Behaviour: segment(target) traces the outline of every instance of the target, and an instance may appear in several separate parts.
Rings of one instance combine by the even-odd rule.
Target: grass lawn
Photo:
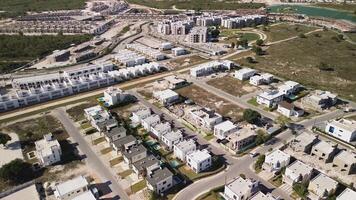
[[[175,70],[176,69],[180,69],[194,65],[195,65],[209,61],[208,59],[201,57],[197,55],[193,55],[188,57],[183,57],[175,59],[171,61],[170,60],[170,64],[172,64]]]
[[[122,172],[118,173],[118,174],[121,178],[125,178],[132,174],[133,172],[133,170],[129,169],[127,170],[126,170]]]
[[[201,88],[195,85],[192,85],[176,90],[179,94],[192,100],[198,104],[199,105],[206,107],[208,107],[216,111],[222,115],[228,117],[230,117],[232,121],[242,121],[242,108],[239,107],[221,98],[216,96]]]
[[[351,40],[354,42],[356,42],[356,33],[345,33],[350,39]]]
[[[1,13],[0,12],[0,17],[12,17],[25,14],[25,12],[30,11],[34,11],[39,12],[37,11],[59,10],[66,10],[84,8],[86,0],[1,0],[0,3],[0,9],[7,12]]]
[[[123,161],[123,157],[119,157],[115,158],[109,161],[111,167],[112,167],[122,162]]]
[[[235,42],[236,44],[237,39],[241,40],[246,39],[249,41],[254,41],[258,39],[260,39],[259,35],[255,33],[244,32],[238,29],[222,29],[220,35],[220,37],[227,37],[226,40],[221,41],[221,42],[230,44],[231,42]]]
[[[8,72],[16,68],[16,67],[20,67],[19,63],[22,64],[26,63],[38,58],[41,58],[53,52],[54,50],[68,48],[72,44],[79,44],[89,40],[93,36],[87,35],[50,35],[34,36],[12,35],[0,35],[0,61],[1,59],[0,68],[0,73]],[[0,1],[0,11],[2,8],[1,3],[4,1]]]
[[[146,186],[146,180],[141,180],[143,181],[140,181],[136,183],[131,186],[131,192],[134,193],[135,193],[145,188]]]
[[[128,0],[129,3],[131,3],[162,9],[170,9],[174,6],[179,9],[205,10],[224,10],[247,9],[256,9],[260,8],[264,6],[264,4],[260,3],[238,3],[241,1],[235,0],[222,1],[216,0],[187,0],[183,1],[179,0],[172,0],[168,1],[168,0],[164,1],[160,0]]]
[[[102,153],[100,154],[104,154],[103,155],[108,153],[112,151],[113,150],[112,147],[108,147],[106,148],[105,148],[100,151]]]
[[[274,177],[272,177],[269,181],[270,183],[276,187],[278,187],[282,185],[283,183],[283,179],[282,175],[278,175]]]
[[[256,57],[257,63],[249,63],[244,59],[240,59],[240,64],[261,70],[288,79],[296,81],[307,87],[329,90],[338,94],[345,98],[356,101],[356,72],[355,68],[356,56],[356,46],[346,41],[338,41],[334,38],[338,35],[331,31],[321,31],[316,34],[309,35],[307,38],[297,38],[293,40],[272,45],[266,50],[266,55]],[[328,66],[328,70],[319,67],[324,65]]]
[[[97,138],[92,141],[93,145],[96,145],[100,143],[105,141],[105,137],[101,137]]]
[[[264,31],[264,32],[267,36],[267,40],[268,42],[272,42],[281,40],[296,36],[297,36],[301,33],[306,33],[312,31],[316,29],[315,27],[305,26],[306,25],[292,24],[282,23],[277,25],[269,26],[267,27],[267,31]]]
[[[92,127],[90,123],[88,122],[83,123],[81,125],[81,129],[87,129]]]
[[[213,139],[214,138],[214,134],[210,133],[208,134],[205,136],[204,135],[204,139],[205,139],[209,141]]]
[[[254,106],[258,107],[260,105],[257,103],[257,99],[256,98],[252,98],[246,102],[248,102],[248,103]]]
[[[223,91],[235,96],[241,96],[248,93],[254,92],[256,89],[256,88],[248,84],[248,82],[244,82],[237,79],[233,77],[229,76],[224,76],[226,77],[217,78],[209,80],[207,83],[208,84],[219,89],[223,90]]]
[[[94,99],[89,102],[86,102],[70,108],[71,109],[66,110],[66,111],[73,120],[77,122],[85,119],[84,113],[84,109],[97,105],[97,103]]]

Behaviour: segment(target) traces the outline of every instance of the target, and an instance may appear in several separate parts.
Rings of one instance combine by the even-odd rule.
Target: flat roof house
[[[356,192],[351,189],[347,188],[338,196],[337,196],[336,200],[348,200],[355,199],[356,197]]]
[[[142,119],[144,119],[150,116],[151,114],[151,109],[147,107],[143,107],[138,110],[132,113],[132,117],[130,118],[134,124],[140,124]]]
[[[278,200],[277,198],[273,197],[274,196],[270,193],[265,194],[260,191],[258,192],[254,195],[252,196],[250,200]]]
[[[164,192],[172,187],[173,187],[173,174],[169,169],[165,168],[161,169],[162,168],[155,170],[152,173],[146,177],[147,185],[148,189],[149,189],[157,193],[158,194],[164,193]]]
[[[166,105],[170,105],[178,101],[179,99],[179,94],[174,91],[170,89],[166,89],[168,90],[158,91],[153,93],[153,96],[161,102],[159,103],[161,103],[166,106]]]
[[[137,177],[145,177],[150,174],[155,170],[159,168],[160,168],[160,161],[153,156],[154,155],[150,155],[138,161],[133,163],[132,166],[133,171],[139,176]]]
[[[244,200],[248,199],[259,190],[258,188],[259,182],[251,179],[244,179],[241,177],[237,177],[227,184],[225,185],[224,189],[224,193],[223,195],[224,199],[229,200]]]
[[[201,108],[194,108],[188,111],[191,117],[195,123],[197,125],[208,130],[213,130],[214,126],[217,124],[221,123],[223,119],[221,115],[212,110],[208,108],[203,108],[199,107]]]
[[[277,112],[278,112],[287,117],[293,117],[291,116],[300,117],[304,114],[304,111],[302,109],[295,107],[295,105],[291,103],[285,102],[287,101],[283,101],[278,104]]]
[[[151,128],[160,123],[161,122],[160,117],[160,116],[156,114],[152,114],[154,115],[151,115],[146,118],[142,119],[141,123],[144,129],[148,131],[151,131]]]
[[[105,138],[107,141],[111,143],[126,136],[126,129],[122,126],[118,126],[120,127],[115,127],[105,132],[104,131]]]
[[[242,69],[235,71],[235,76],[234,74],[235,78],[236,78],[240,80],[246,80],[253,76],[254,75],[255,75],[257,71],[253,69],[249,68],[242,68]]]
[[[297,90],[302,86],[298,83],[293,81],[287,81],[285,82],[284,83],[284,84],[278,87],[279,92],[286,96],[288,96],[296,92],[297,92]]]
[[[329,93],[331,92],[327,91],[315,90],[315,91],[303,98],[302,99],[302,103],[303,107],[310,108],[316,110],[321,111],[330,107],[336,104],[338,99],[338,98],[337,94]]]
[[[99,129],[98,124],[107,120],[111,118],[110,114],[99,105],[97,106],[96,106],[85,109],[84,110],[85,115],[88,120],[89,122],[90,120],[91,125],[99,131],[100,131],[100,127]]]
[[[182,87],[186,85],[187,84],[187,80],[186,80],[182,78],[180,78],[174,75],[170,76],[168,76],[163,78],[164,80],[168,82],[168,88],[174,90],[172,89],[177,89]]]
[[[48,166],[58,162],[61,161],[62,152],[61,147],[58,141],[59,140],[54,139],[51,133],[44,135],[43,140],[39,140],[35,142],[36,154],[42,166]]]
[[[104,92],[104,97],[105,105],[108,106],[113,106],[121,103],[126,101],[129,96],[129,94],[124,92],[120,89],[116,87],[108,87]]]
[[[256,86],[260,85],[264,83],[264,78],[262,76],[258,75],[253,75],[255,76],[250,77],[249,82],[250,84]]]
[[[334,158],[333,163],[333,167],[337,168],[339,171],[348,174],[354,174],[356,171],[356,154],[352,152],[344,150],[341,150]]]
[[[293,150],[297,152],[304,152],[308,154],[310,154],[312,149],[312,146],[318,142],[319,141],[317,136],[305,132],[299,135],[294,139],[290,142],[290,145]]]
[[[155,125],[152,128],[151,126],[151,131],[153,135],[153,137],[154,137],[160,140],[162,136],[166,134],[172,130],[171,128],[171,124],[169,122],[165,122],[163,123],[159,123]]]
[[[127,150],[128,149],[132,146],[136,144],[137,144],[137,140],[134,136],[130,135],[128,135],[124,137],[119,139],[112,142],[112,146],[113,148],[116,152],[123,151]]]
[[[55,186],[55,189],[54,194],[57,199],[62,200],[70,200],[88,191],[89,189],[89,184],[85,177],[81,176],[79,176],[75,178],[59,184]]]
[[[214,126],[214,136],[219,139],[224,139],[230,134],[238,130],[238,127],[231,122],[232,121],[227,120],[227,121],[222,122]]]
[[[188,153],[186,156],[187,165],[196,173],[199,173],[206,170],[210,168],[212,164],[212,158],[210,154],[207,150],[203,149],[205,150],[198,150]]]
[[[183,161],[185,161],[186,157],[187,154],[196,150],[196,144],[194,140],[190,139],[188,140],[184,140],[180,142],[179,143],[174,145],[174,156]]]
[[[254,142],[257,135],[255,131],[248,128],[242,128],[244,129],[239,129],[239,130],[231,134],[226,137],[226,140],[229,141],[227,145],[232,150],[238,152],[242,150],[250,145]]]
[[[286,167],[285,173],[283,177],[283,181],[288,184],[292,186],[294,183],[302,181],[309,181],[313,171],[313,168],[305,164],[298,160],[297,160],[294,162]]]
[[[270,153],[268,153],[265,157],[265,161],[263,165],[263,168],[268,171],[271,172],[273,172],[281,170],[281,168],[285,167],[289,164],[290,160],[290,155],[289,155],[278,149]]]
[[[175,131],[171,131],[163,135],[162,136],[161,138],[162,142],[166,145],[169,150],[172,150],[175,144],[177,144],[183,140],[183,136],[181,131],[179,130]]]
[[[322,173],[319,174],[309,182],[308,190],[312,192],[317,195],[320,199],[323,198],[327,197],[331,192],[335,192],[337,188],[338,184],[338,182],[329,177]]]
[[[337,152],[337,150],[336,146],[324,141],[319,141],[319,142],[315,144],[312,148],[311,155],[317,157],[319,161],[320,160],[325,161],[323,162],[328,163],[332,161],[334,157]]]
[[[147,149],[141,144],[137,144],[139,145],[134,145],[130,147],[126,150],[122,151],[122,153],[124,160],[126,163],[131,165],[131,164],[143,159],[146,157],[147,157]]]
[[[356,140],[356,121],[347,119],[340,119],[338,120],[333,120],[328,122],[325,129],[325,132],[341,140],[349,143],[355,140]]]
[[[284,96],[285,95],[277,90],[267,90],[257,95],[256,100],[258,104],[267,106],[267,107],[271,108],[275,107],[282,101],[283,101]]]

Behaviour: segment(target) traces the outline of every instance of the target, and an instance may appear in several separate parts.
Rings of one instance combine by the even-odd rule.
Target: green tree
[[[259,155],[254,165],[254,169],[257,171],[260,171],[262,168],[262,166],[265,160],[265,155],[263,154],[261,155]]]
[[[251,57],[247,57],[246,60],[248,63],[255,63],[254,59]]]
[[[245,38],[242,39],[238,41],[240,41],[240,45],[244,48],[247,48],[248,46],[248,40]]]
[[[211,35],[213,38],[217,38],[220,34],[220,30],[216,27],[212,30],[211,31]]]
[[[31,164],[27,163],[20,159],[16,159],[4,165],[0,168],[0,178],[1,178],[6,181],[9,181],[15,183],[22,183],[27,181],[32,177],[32,173]]]
[[[262,39],[258,39],[256,42],[256,45],[261,46],[263,45],[264,41]]]
[[[7,143],[7,142],[11,140],[11,138],[8,134],[0,133],[0,144],[4,145],[5,147]]]
[[[231,48],[233,48],[234,49],[236,45],[233,41],[231,44]]]
[[[243,113],[243,119],[249,123],[254,124],[259,121],[260,117],[261,119],[261,114],[254,110],[250,109],[245,109]]]
[[[257,55],[263,55],[263,51],[261,47],[257,46],[253,46],[252,49],[253,52]]]
[[[297,183],[293,184],[293,189],[298,195],[299,196],[303,199],[305,199],[307,197],[308,193],[308,184],[307,182],[303,182],[301,183]]]
[[[246,175],[241,173],[239,176],[244,179],[246,179]]]

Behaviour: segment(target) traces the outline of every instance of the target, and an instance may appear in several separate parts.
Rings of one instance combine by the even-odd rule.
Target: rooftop
[[[167,179],[169,177],[173,176],[173,174],[169,169],[165,168],[162,169],[154,170],[152,174],[146,177],[146,179],[151,185],[155,186],[155,185],[163,180]]]
[[[252,196],[250,200],[275,200],[277,199],[273,197],[271,193],[269,193],[265,194],[260,191],[258,192],[253,196]]]
[[[316,138],[316,136],[305,132],[297,136],[297,137],[293,140],[296,141],[300,144],[307,145],[313,142]]]
[[[134,165],[136,169],[141,170],[143,170],[153,165],[158,164],[159,164],[159,160],[154,157],[153,155],[150,155],[146,157],[145,158],[134,163],[132,164]]]
[[[190,153],[186,155],[188,156],[188,157],[198,163],[199,163],[208,159],[212,157],[211,156],[208,150],[204,149],[205,150],[197,150]]]
[[[131,158],[135,156],[144,152],[147,152],[147,149],[141,144],[132,146],[127,150],[122,152],[122,153],[125,157],[130,159]]]
[[[287,169],[293,171],[291,172],[298,176],[299,176],[299,174],[303,175],[308,174],[313,170],[313,168],[309,166],[298,160],[297,160],[291,164],[287,167]]]
[[[351,166],[352,164],[356,163],[356,154],[349,151],[344,150],[340,151],[337,155],[335,155],[334,159],[342,160],[345,164],[347,164]]]
[[[57,185],[56,186],[56,192],[61,196],[76,190],[79,188],[84,188],[82,187],[88,186],[89,183],[87,181],[83,176],[79,176],[75,178],[59,184]]]
[[[182,151],[185,151],[191,149],[193,146],[195,149],[196,145],[196,144],[194,140],[190,139],[188,140],[184,140],[175,145],[176,147]]]
[[[143,121],[149,124],[155,123],[160,121],[160,116],[156,114],[153,114],[153,115],[146,117],[148,118],[143,119]]]
[[[179,130],[175,131],[171,131],[162,136],[168,140],[173,141],[177,140],[181,138],[183,138],[182,132]]]
[[[236,194],[240,196],[244,195],[250,191],[252,190],[254,184],[257,182],[251,179],[244,179],[240,177],[238,177],[231,182],[226,185],[226,187],[227,187]]]
[[[330,122],[329,123],[333,125],[348,131],[352,132],[356,131],[356,122],[355,120],[347,119],[342,119],[344,118],[337,120],[333,120]]]
[[[239,73],[242,74],[256,72],[256,70],[249,68],[243,68],[241,69],[236,71],[235,73]]]
[[[156,92],[156,96],[157,94],[160,98],[164,99],[168,99],[172,97],[178,96],[179,94],[174,91],[170,89],[165,90]]]
[[[129,143],[134,142],[137,140],[134,136],[130,135],[128,135],[124,137],[113,142],[113,145],[117,147],[120,147],[124,145]]]
[[[83,193],[72,199],[73,200],[96,200],[96,199],[92,192],[90,190],[88,191]]]
[[[337,188],[338,182],[329,177],[322,173],[319,173],[315,178],[311,180],[309,186],[310,188],[310,185],[314,185],[314,189],[317,191],[313,191],[318,195],[321,196],[323,195],[325,190],[330,191]]]
[[[320,151],[324,153],[329,154],[333,152],[335,148],[334,149],[333,145],[325,141],[322,140],[320,141],[312,147],[314,148],[312,149],[318,149],[318,151]]]
[[[251,128],[244,128],[240,129],[237,131],[229,135],[227,138],[230,142],[243,140],[244,139],[248,138],[252,136],[257,135],[255,131],[256,130],[249,129]]]
[[[120,127],[115,127],[106,132],[105,131],[105,135],[108,137],[110,137],[126,132],[126,129],[122,126],[118,126]]]
[[[214,126],[214,128],[220,130],[224,131],[228,131],[232,129],[235,129],[237,126],[232,123],[232,122],[228,120],[226,121],[225,121]]]
[[[274,163],[280,161],[284,161],[290,159],[290,155],[285,153],[282,151],[278,149],[266,155],[266,157],[265,162],[270,163]]]
[[[293,110],[294,109],[294,105],[291,103],[285,102],[287,101],[283,101],[279,103],[279,107],[280,106],[289,110]]]
[[[356,192],[348,188],[346,188],[337,198],[337,200],[348,200],[355,199],[356,197]]]
[[[279,92],[279,90],[268,90],[263,92],[257,95],[259,96],[259,97],[270,100],[277,98],[280,98],[278,97],[283,96],[283,93]]]
[[[61,148],[59,143],[58,140],[54,139],[52,135],[53,134],[48,134],[44,136],[44,138],[35,142],[36,151],[43,157],[45,157],[53,154],[53,149],[59,149]]]

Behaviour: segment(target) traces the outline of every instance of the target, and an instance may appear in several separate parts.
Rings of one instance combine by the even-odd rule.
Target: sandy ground
[[[23,159],[23,155],[21,150],[21,146],[19,141],[19,137],[15,133],[11,132],[9,133],[8,133],[12,139],[7,143],[7,147],[4,148],[2,145],[0,148],[0,156],[1,154],[0,163],[0,167],[9,162],[17,158]]]

